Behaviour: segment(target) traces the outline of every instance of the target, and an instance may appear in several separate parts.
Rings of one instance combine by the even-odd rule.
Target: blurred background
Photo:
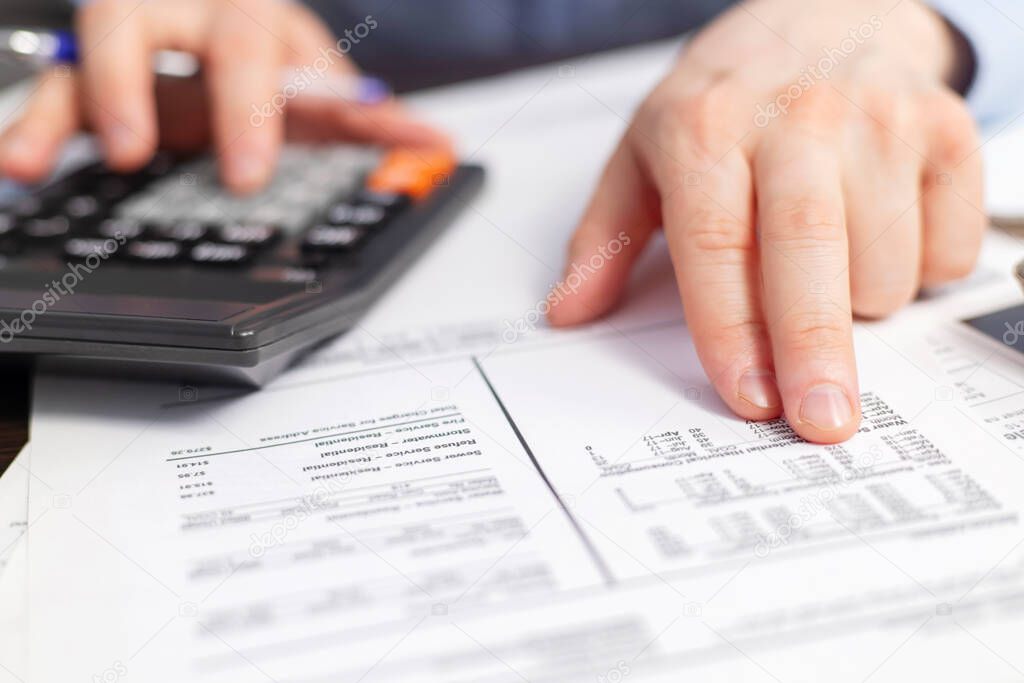
[[[557,3],[543,0],[328,0],[303,0],[340,36],[372,15],[385,29],[374,33],[373,40],[357,41],[350,54],[364,71],[383,77],[398,91],[408,91],[445,83],[496,74],[532,65],[679,35],[708,21],[721,10],[721,0],[563,0]],[[71,7],[82,0],[0,0],[0,25],[70,26]],[[0,65],[0,87],[22,71],[9,63]]]
[[[0,25],[65,26],[69,25],[72,12],[70,3],[62,0],[0,0]],[[22,66],[12,61],[0,59],[0,88],[27,74],[27,70]]]

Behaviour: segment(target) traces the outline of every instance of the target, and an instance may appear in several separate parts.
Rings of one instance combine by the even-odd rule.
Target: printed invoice
[[[31,666],[41,680],[64,680],[121,666],[147,680],[542,680],[678,679],[681,670],[713,681],[742,673],[754,679],[801,680],[819,673],[846,680],[897,680],[911,674],[953,681],[970,670],[1011,674],[1022,584],[1018,485],[1024,465],[997,450],[978,447],[988,436],[935,393],[944,384],[905,359],[874,327],[858,329],[865,419],[861,433],[841,446],[815,446],[798,440],[783,422],[748,423],[729,414],[704,380],[685,329],[673,320],[565,334],[539,333],[509,344],[497,328],[405,335],[404,355],[357,335],[262,392],[241,396],[201,388],[183,397],[178,386],[40,378],[33,421],[35,473],[57,491],[66,507],[50,510],[32,527]],[[908,639],[912,660],[889,658]],[[47,656],[59,641],[63,657]]]

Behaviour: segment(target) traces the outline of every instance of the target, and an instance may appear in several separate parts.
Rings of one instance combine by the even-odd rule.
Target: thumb
[[[627,142],[623,141],[610,159],[587,209],[571,240],[567,262],[562,280],[555,286],[548,318],[552,326],[569,326],[591,321],[604,315],[614,308],[624,291],[633,265],[661,220],[660,201]]]

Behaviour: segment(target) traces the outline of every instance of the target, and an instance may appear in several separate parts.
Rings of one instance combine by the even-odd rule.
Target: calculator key
[[[21,228],[23,234],[27,237],[34,240],[46,240],[64,237],[69,233],[71,225],[69,219],[64,216],[54,216],[52,217],[31,219],[23,222]]]
[[[242,264],[250,258],[250,250],[245,246],[238,244],[229,244],[210,242],[203,242],[192,247],[189,256],[191,261],[202,264],[233,265]]]
[[[379,192],[393,192],[407,194],[419,199],[428,196],[436,187],[448,185],[450,173],[455,169],[456,163],[452,153],[446,150],[421,150],[398,149],[388,152],[378,166],[371,173],[366,182],[367,189]]]
[[[152,227],[152,232],[154,236],[164,239],[182,242],[198,242],[206,236],[208,229],[205,224],[195,221],[180,221],[165,225],[161,225]]]
[[[117,243],[111,244],[111,239],[95,238],[76,237],[65,240],[64,247],[64,254],[68,257],[74,259],[84,259],[91,255],[97,255],[105,258],[116,251]]]
[[[327,221],[334,225],[349,225],[371,227],[381,224],[386,217],[386,211],[384,207],[378,205],[348,202],[339,202],[330,207],[326,214]]]
[[[64,213],[69,217],[73,219],[80,219],[95,218],[99,216],[103,210],[103,208],[98,200],[93,196],[86,194],[72,196],[64,204]]]
[[[182,255],[182,245],[178,242],[167,240],[134,240],[127,243],[122,252],[128,258],[133,260],[156,263],[174,262]]]
[[[215,236],[218,241],[230,244],[245,245],[256,248],[260,248],[270,245],[281,235],[279,229],[272,225],[252,223],[236,223],[222,226],[215,231]]]
[[[347,251],[353,249],[365,238],[366,234],[362,228],[351,226],[317,225],[308,230],[302,245],[306,249],[316,251]]]
[[[117,238],[132,239],[140,237],[145,230],[144,225],[138,221],[127,219],[109,219],[101,222],[96,229],[97,234],[106,238]]]
[[[364,189],[357,194],[356,201],[360,203],[376,205],[385,209],[389,214],[393,214],[403,210],[410,204],[410,196],[399,192],[375,191],[368,189]]]

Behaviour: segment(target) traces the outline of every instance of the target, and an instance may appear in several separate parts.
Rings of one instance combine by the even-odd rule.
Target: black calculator
[[[348,145],[286,146],[272,180],[266,190],[251,196],[235,196],[220,187],[213,158],[182,159],[160,153],[142,170],[128,174],[113,173],[101,164],[88,165],[36,191],[17,196],[0,208],[0,359],[37,364],[60,371],[172,377],[178,380],[261,385],[319,342],[346,330],[454,218],[482,185],[484,170],[443,156]]]

